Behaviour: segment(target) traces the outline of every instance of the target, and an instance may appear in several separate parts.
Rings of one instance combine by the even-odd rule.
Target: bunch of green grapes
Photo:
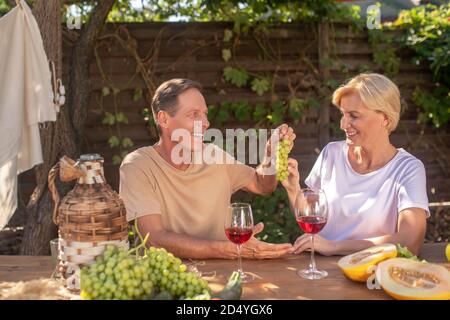
[[[144,256],[133,255],[127,250],[112,245],[107,247],[103,255],[98,257],[93,264],[81,270],[81,297],[85,299],[118,299],[122,300],[141,299],[152,299],[162,292],[166,293],[173,299],[193,297],[200,294],[210,293],[207,281],[198,277],[194,272],[187,272],[187,266],[172,254],[161,248],[157,249],[153,247],[145,250]]]
[[[288,176],[289,175],[288,170],[288,157],[290,145],[290,143],[288,139],[283,139],[278,143],[276,153],[276,179],[279,181],[284,181]]]
[[[154,285],[150,278],[150,271],[148,265],[145,260],[134,255],[130,255],[127,250],[111,245],[105,249],[103,255],[99,256],[93,264],[81,270],[81,297],[84,299],[100,300],[107,299],[118,299],[122,300],[135,299],[150,299],[154,291]]]
[[[171,253],[167,252],[164,248],[149,247],[144,258],[150,270],[153,270],[150,274],[150,279],[155,285],[159,292],[169,292],[174,299],[183,299],[190,298],[202,294],[209,294],[210,290],[207,281],[201,278],[194,272],[187,271],[187,266],[178,258]]]

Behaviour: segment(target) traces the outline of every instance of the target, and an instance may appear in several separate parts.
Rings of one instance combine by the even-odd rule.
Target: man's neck
[[[175,164],[172,160],[171,158],[172,150],[176,144],[173,141],[165,139],[162,137],[160,137],[160,140],[153,146],[157,153],[170,165],[176,169],[183,171],[187,170],[187,168],[191,165],[189,164],[182,163],[180,164]]]

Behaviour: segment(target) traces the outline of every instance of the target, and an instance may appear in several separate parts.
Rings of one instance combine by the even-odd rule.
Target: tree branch
[[[89,65],[93,55],[95,43],[97,38],[101,32],[102,28],[111,9],[116,0],[100,0],[93,10],[89,20],[83,28],[72,55],[73,68],[71,68],[69,80],[73,83],[69,86],[73,89],[69,98],[69,104],[71,108],[72,116],[72,122],[77,135],[77,144],[80,144],[81,139],[86,116],[86,107],[89,100],[90,87],[89,86]]]

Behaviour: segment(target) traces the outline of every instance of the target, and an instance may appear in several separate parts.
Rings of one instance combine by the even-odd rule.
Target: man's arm
[[[162,224],[161,216],[158,214],[151,214],[138,218],[138,228],[140,233],[144,236],[149,232],[149,244],[158,247],[163,247],[174,254],[176,256],[184,258],[203,259],[215,258],[228,259],[233,259],[236,255],[236,248],[232,243],[227,241],[207,240],[193,237],[183,234],[179,234],[165,230]]]
[[[275,191],[278,183],[275,175],[265,175],[260,172],[262,172],[261,168],[264,166],[264,162],[259,165],[255,172],[254,178],[252,179],[250,183],[243,188],[245,191],[260,195],[266,195],[270,194]]]
[[[290,140],[290,150],[292,149],[296,136],[292,128],[285,124],[281,124],[276,130],[275,134],[271,137],[267,143],[265,155],[263,160],[256,170],[256,174],[249,184],[244,187],[243,190],[257,194],[262,195],[266,195],[270,194],[276,190],[278,182],[277,183],[275,172],[273,172],[270,174],[265,174],[272,165],[275,165],[271,159],[275,159],[275,155],[272,154],[272,144],[279,140],[286,139]]]
[[[229,241],[209,240],[202,239],[183,234],[178,234],[165,230],[162,224],[161,218],[159,214],[151,214],[138,218],[138,228],[143,237],[149,232],[149,245],[159,247],[163,247],[174,255],[182,258],[205,259],[233,259],[237,257],[237,252],[236,245]],[[288,253],[291,253],[293,249],[291,244],[271,244],[258,240],[253,236],[247,243],[243,245],[241,253],[243,258],[258,259],[271,259],[278,258]],[[264,226],[260,223],[254,227],[254,235],[262,231]]]

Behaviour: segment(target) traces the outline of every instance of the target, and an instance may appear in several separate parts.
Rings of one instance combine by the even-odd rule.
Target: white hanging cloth
[[[0,230],[4,228],[13,214],[17,206],[17,175],[43,162],[39,128],[39,123],[56,120],[56,113],[53,102],[54,98],[51,83],[51,75],[48,62],[39,28],[30,8],[24,0],[19,0],[17,6],[0,19]]]

